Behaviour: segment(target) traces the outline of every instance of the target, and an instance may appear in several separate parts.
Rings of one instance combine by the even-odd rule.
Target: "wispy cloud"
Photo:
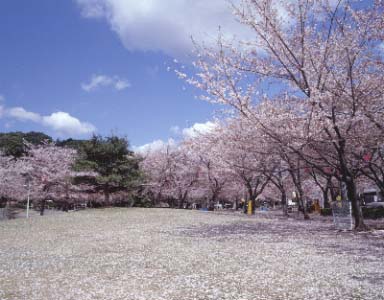
[[[99,74],[101,75],[92,75],[91,79],[87,83],[83,83],[82,82],[81,87],[84,91],[89,92],[96,90],[102,87],[111,87],[115,89],[116,90],[120,91],[130,87],[131,85],[129,81],[127,79],[121,78],[117,76],[110,76]]]
[[[118,90],[123,90],[130,87],[131,86],[130,82],[126,81],[128,80],[118,79],[114,84],[115,89]]]

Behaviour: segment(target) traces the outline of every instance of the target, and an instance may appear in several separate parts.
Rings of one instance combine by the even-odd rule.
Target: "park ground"
[[[53,215],[0,222],[0,300],[44,300],[69,299],[78,300],[97,299],[110,300],[121,299],[134,300],[241,299],[245,300],[264,299],[328,299],[384,299],[384,230],[376,230],[366,233],[341,232],[334,229],[329,219],[317,219],[307,222],[290,219],[271,213],[258,213],[254,216],[225,212],[207,212],[165,209],[119,209],[111,208]]]

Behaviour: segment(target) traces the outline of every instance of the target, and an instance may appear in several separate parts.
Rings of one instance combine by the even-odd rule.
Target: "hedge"
[[[362,209],[363,217],[367,219],[375,219],[384,218],[384,208],[382,207],[372,208],[362,207]]]

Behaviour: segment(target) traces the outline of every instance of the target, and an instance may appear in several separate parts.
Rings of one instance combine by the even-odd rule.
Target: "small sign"
[[[354,221],[352,217],[352,209],[351,202],[347,201],[340,201],[342,200],[335,202],[332,203],[332,209],[334,224],[337,230],[352,230],[354,226]]]

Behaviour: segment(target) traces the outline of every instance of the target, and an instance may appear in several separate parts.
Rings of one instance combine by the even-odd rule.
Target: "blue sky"
[[[210,119],[215,108],[211,104],[195,99],[199,92],[181,82],[173,72],[167,71],[167,67],[173,65],[174,57],[188,66],[186,55],[191,50],[190,35],[197,37],[214,37],[219,25],[234,26],[230,12],[221,0],[213,0],[208,4],[201,0],[41,0],[0,0],[0,121],[1,131],[42,131],[56,138],[87,138],[93,131],[105,135],[113,133],[128,137],[132,145],[138,146],[160,139],[164,141],[196,123],[204,123]]]

